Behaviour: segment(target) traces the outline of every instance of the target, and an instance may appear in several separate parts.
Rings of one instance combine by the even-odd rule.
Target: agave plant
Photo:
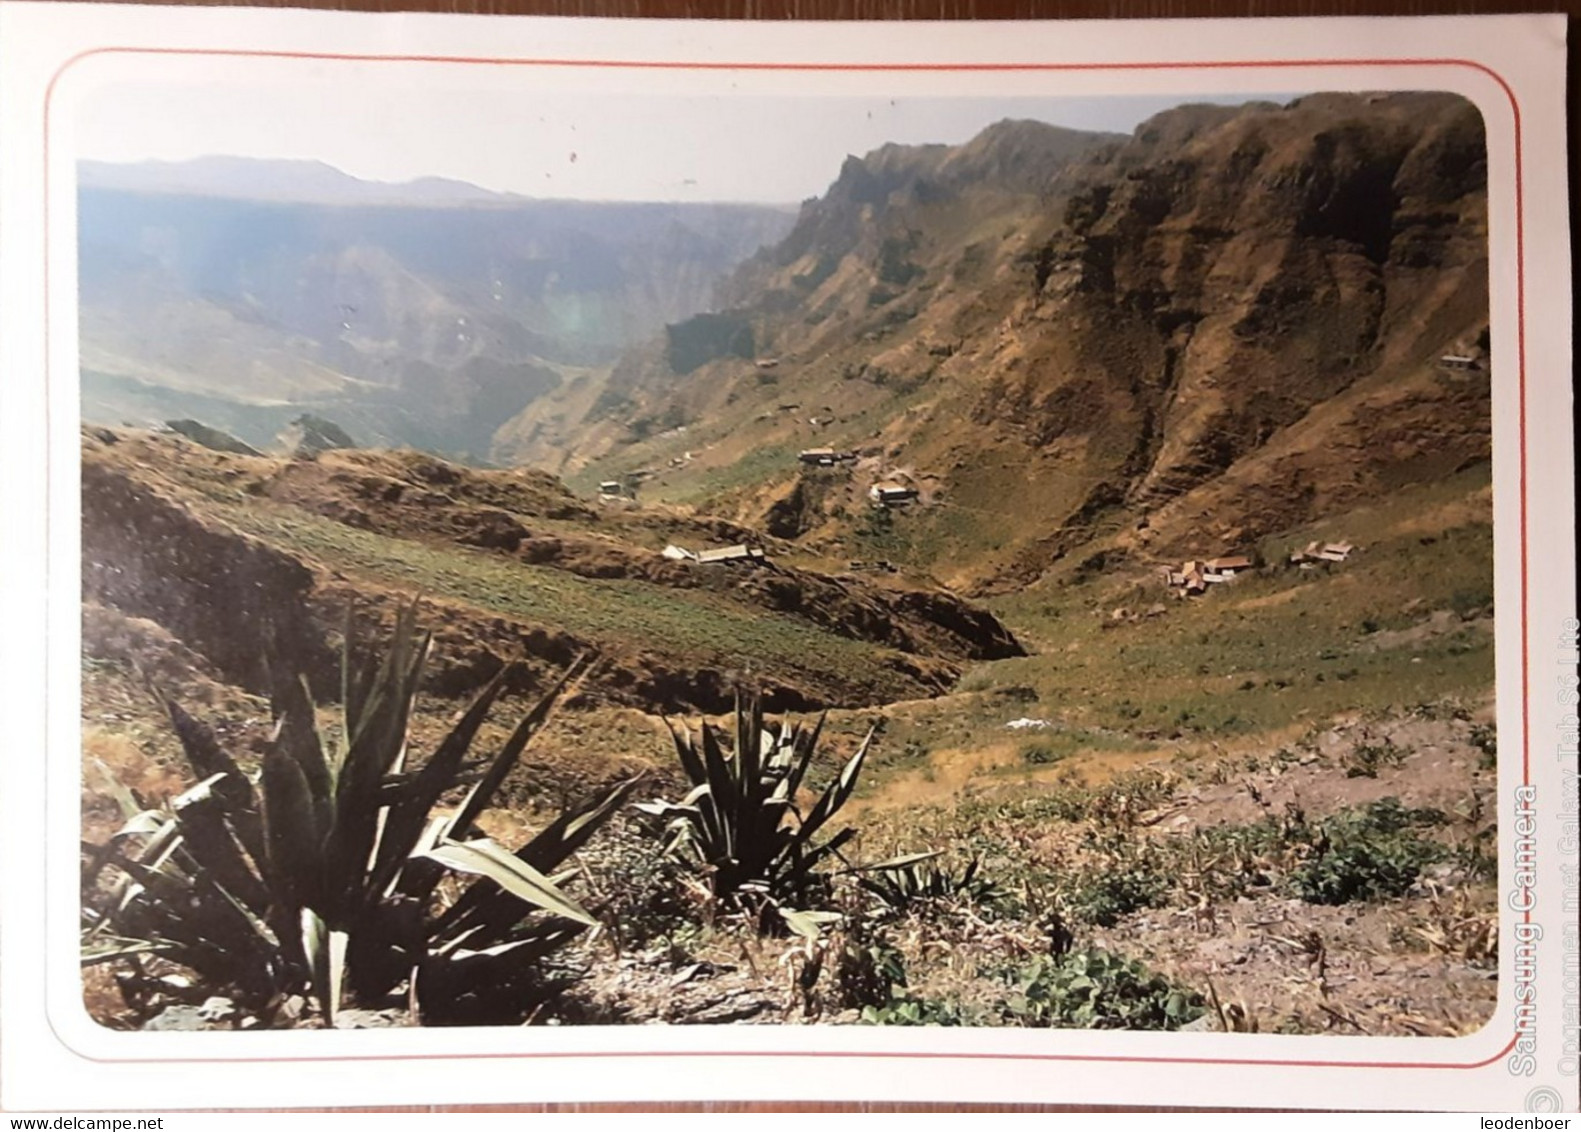
[[[866,867],[856,879],[859,885],[874,895],[890,910],[902,913],[937,902],[963,900],[980,905],[991,905],[1004,900],[1007,894],[997,883],[980,874],[981,859],[973,859],[960,873],[934,862],[942,850],[916,854]]]
[[[694,788],[679,802],[639,803],[641,811],[666,820],[666,850],[705,876],[715,898],[737,907],[778,908],[793,928],[813,886],[821,879],[819,869],[856,834],[848,826],[819,841],[831,819],[851,797],[877,728],[870,729],[860,746],[811,807],[803,811],[799,796],[825,723],[822,716],[810,730],[783,720],[776,728],[765,724],[760,699],[738,697],[735,714],[736,732],[733,750],[726,747],[717,731],[705,721],[697,733],[670,725],[679,760]]]
[[[580,660],[558,678],[491,757],[469,760],[469,750],[512,672],[505,668],[485,686],[425,761],[408,758],[409,722],[432,635],[418,633],[413,606],[402,610],[383,661],[353,671],[349,622],[343,688],[343,728],[327,742],[303,678],[277,680],[272,699],[275,727],[256,780],[245,773],[209,729],[168,698],[164,704],[198,783],[163,810],[145,810],[127,790],[118,792],[128,822],[105,847],[86,847],[84,961],[157,953],[194,971],[211,991],[223,990],[259,1007],[298,993],[315,1000],[326,1026],[346,1003],[382,1005],[403,989],[419,1021],[442,1022],[488,1014],[503,1017],[535,987],[534,962],[597,922],[550,875],[616,813],[637,780],[624,782],[566,813],[513,853],[477,831],[476,824],[567,686],[586,666]],[[458,806],[446,807],[443,800],[470,783]]]

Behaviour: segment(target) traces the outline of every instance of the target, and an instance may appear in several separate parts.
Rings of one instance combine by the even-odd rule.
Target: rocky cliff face
[[[744,264],[723,292],[779,364],[771,378],[724,359],[679,378],[650,353],[627,359],[617,412],[686,427],[685,447],[713,452],[681,464],[667,478],[683,496],[751,453],[825,443],[862,452],[847,491],[819,491],[823,515],[810,514],[789,459],[710,494],[711,504],[743,520],[765,520],[830,550],[852,533],[843,519],[871,481],[899,472],[930,478],[936,503],[905,520],[911,560],[958,584],[991,588],[1021,584],[1095,539],[1131,555],[1211,551],[1198,543],[1253,539],[1353,504],[1369,494],[1488,456],[1488,383],[1447,380],[1434,366],[1441,354],[1487,352],[1486,156],[1481,121],[1474,107],[1453,95],[1313,95],[1290,105],[1186,106],[1153,118],[1122,141],[1005,122],[963,147],[889,148],[848,162],[826,197],[807,205],[787,240]],[[595,428],[585,457],[613,469],[670,456],[663,441]]]
[[[1485,163],[1480,121],[1473,108],[1430,97],[1355,105],[1355,99],[1318,97],[1284,110],[1253,111],[1216,123],[1221,114],[1184,110],[1143,126],[1134,142],[1073,173],[1077,187],[1066,207],[1064,228],[1038,251],[1036,295],[1018,312],[1026,319],[1066,319],[1093,327],[1086,335],[1135,338],[1132,374],[1109,373],[1141,425],[1129,489],[1143,504],[1180,494],[1218,472],[1382,364],[1424,360],[1458,332],[1475,331],[1485,314]],[[998,401],[1039,410],[1072,377],[1044,372],[995,382],[983,407],[989,416]],[[1066,432],[1056,398],[1049,433]],[[1160,154],[1161,138],[1181,138]]]
[[[1394,485],[1435,471],[1410,468],[1415,454],[1376,440],[1402,414],[1441,441],[1439,471],[1486,457],[1490,420],[1486,386],[1446,380],[1433,369],[1438,355],[1486,348],[1487,310],[1485,155],[1480,118],[1469,104],[1440,96],[1318,96],[1284,109],[1254,109],[1226,119],[1219,110],[1184,109],[1142,126],[1133,142],[1075,171],[1062,225],[1035,254],[1034,293],[1015,304],[1006,341],[990,357],[1006,364],[976,400],[973,420],[1028,430],[1035,446],[1088,441],[1089,475],[1104,485],[1090,505],[1149,517],[1158,550],[1184,549],[1193,526],[1170,521],[1194,513],[1222,538],[1247,541],[1316,517],[1366,492],[1335,493],[1335,485],[1382,474]],[[1278,507],[1256,494],[1278,460],[1288,470],[1295,452],[1302,453],[1301,492]],[[1199,505],[1169,507],[1170,502],[1200,491]]]

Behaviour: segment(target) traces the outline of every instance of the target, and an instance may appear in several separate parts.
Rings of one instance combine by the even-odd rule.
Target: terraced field
[[[204,508],[238,530],[291,551],[304,552],[328,567],[381,587],[396,587],[471,605],[480,611],[559,626],[578,636],[676,652],[731,667],[761,661],[885,687],[897,698],[909,689],[884,662],[889,651],[820,630],[795,619],[752,608],[710,591],[670,589],[621,579],[593,579],[461,547],[391,537],[362,530],[293,509],[263,504],[236,506],[207,503]]]

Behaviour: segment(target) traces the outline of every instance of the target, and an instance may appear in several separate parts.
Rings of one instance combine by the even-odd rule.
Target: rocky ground
[[[1447,700],[1429,711],[1343,720],[1311,729],[1284,746],[1105,768],[1102,756],[1077,761],[1040,785],[998,783],[960,799],[895,808],[881,781],[852,819],[862,835],[842,857],[855,866],[898,849],[948,845],[943,856],[922,864],[947,879],[936,893],[901,900],[862,883],[882,875],[837,868],[816,903],[836,915],[807,937],[783,929],[762,934],[756,919],[713,904],[701,879],[665,862],[635,814],[583,851],[577,893],[606,925],[545,964],[545,995],[523,1020],[538,1023],[1086,1025],[1303,1033],[1454,1035],[1478,1029],[1496,1002],[1496,916],[1493,891],[1492,734],[1486,709]],[[122,994],[105,968],[88,968],[89,1007],[105,1025],[151,1028],[247,1028],[322,1024],[307,1000],[279,1003],[261,1015],[155,960],[135,994]],[[132,742],[98,740],[89,761],[148,796],[183,785],[176,768],[138,755]],[[343,1012],[337,1027],[408,1025],[415,1021],[404,1002]],[[524,839],[536,823],[530,798],[521,811],[495,813],[486,830],[507,845]],[[85,793],[85,832],[92,842],[112,829],[99,794]],[[1069,985],[1082,970],[1111,992],[1093,1002]],[[657,753],[653,795],[674,794]],[[102,693],[91,711],[114,703]]]

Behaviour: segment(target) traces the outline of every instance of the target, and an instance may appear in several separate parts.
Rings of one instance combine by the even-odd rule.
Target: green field
[[[888,650],[821,631],[796,619],[750,607],[710,591],[673,589],[634,581],[585,578],[560,570],[508,560],[496,554],[445,544],[432,544],[381,535],[292,509],[268,504],[210,504],[204,507],[242,532],[313,557],[328,567],[387,586],[413,589],[498,614],[561,627],[575,635],[685,655],[705,662],[734,666],[753,660],[814,675],[892,689],[895,697],[907,695],[907,685],[883,663]]]

